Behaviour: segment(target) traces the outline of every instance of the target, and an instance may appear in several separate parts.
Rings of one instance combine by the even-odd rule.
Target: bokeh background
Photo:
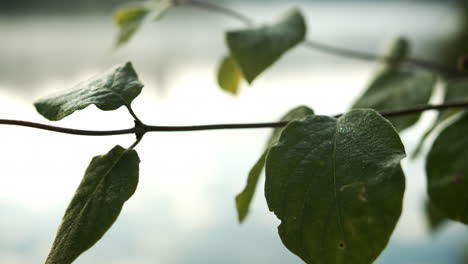
[[[116,29],[112,22],[112,12],[126,0],[93,1],[25,0],[0,0],[0,117],[45,122],[34,110],[31,102],[49,93],[71,87],[76,83],[121,62],[131,61],[146,85],[141,96],[134,101],[134,109],[146,124],[171,125],[274,121],[291,108],[301,104],[308,104],[319,114],[335,114],[346,111],[367,85],[376,67],[374,63],[327,55],[301,47],[295,48],[265,73],[250,87],[244,84],[238,97],[233,97],[217,88],[215,70],[220,59],[227,52],[223,35],[224,30],[242,27],[241,23],[225,16],[203,10],[183,7],[172,10],[160,21],[145,25],[127,45],[119,49],[115,48]],[[270,131],[266,129],[240,131],[214,131],[183,133],[150,133],[137,148],[142,159],[139,188],[112,228],[98,244],[79,258],[75,263],[189,264],[208,263],[303,263],[282,245],[276,231],[278,220],[268,211],[261,186],[256,194],[249,217],[243,225],[238,224],[234,208],[234,197],[243,187],[248,171],[260,154]],[[44,261],[63,213],[91,158],[96,155],[105,153],[116,144],[130,146],[134,139],[132,135],[100,138],[65,135],[25,128],[2,126],[0,130],[0,263],[14,264],[39,263]],[[454,64],[458,55],[468,52],[465,1],[266,1],[224,1],[208,0],[227,6],[261,21],[267,21],[293,6],[299,7],[308,19],[308,38],[337,46],[377,53],[389,38],[401,33],[412,41],[412,56]],[[450,222],[430,233],[424,212],[425,190],[424,159],[406,160],[402,162],[408,180],[403,214],[388,246],[376,264],[465,264],[464,253],[468,243],[467,227]],[[117,129],[132,127],[132,118],[122,109],[112,112],[101,112],[92,106],[58,123],[63,126],[86,129]],[[425,113],[419,124],[401,134],[407,150],[410,154],[425,128],[434,117],[434,113]]]

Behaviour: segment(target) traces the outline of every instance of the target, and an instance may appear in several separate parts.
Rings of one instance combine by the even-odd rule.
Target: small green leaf
[[[131,38],[138,30],[148,17],[153,17],[153,19],[158,19],[171,7],[175,5],[174,0],[154,0],[128,6],[123,7],[114,12],[114,21],[117,26],[119,30],[117,41],[117,46],[120,46],[128,42]]]
[[[401,67],[389,69],[383,72],[374,80],[366,91],[355,103],[352,108],[371,108],[380,111],[398,110],[419,105],[427,104],[431,96],[433,88],[436,83],[436,78],[434,74],[428,71],[401,66]],[[421,114],[418,113],[401,117],[389,118],[397,131],[400,131],[411,126],[417,122]]]
[[[270,210],[280,219],[279,234],[285,246],[307,263],[360,264],[370,264],[377,258],[386,245],[401,214],[405,180],[399,161],[405,157],[404,147],[398,135],[390,123],[373,110],[357,109],[348,113],[338,119],[324,116],[312,116],[304,120],[291,122],[283,131],[277,144],[271,148],[267,157],[266,169],[265,195]]]
[[[248,177],[246,185],[242,192],[237,195],[235,199],[239,222],[242,223],[245,219],[247,215],[249,210],[250,204],[254,195],[258,181],[264,166],[266,156],[270,147],[276,143],[282,132],[283,128],[275,128],[273,132],[268,141],[264,151],[262,155],[250,171]],[[283,116],[280,121],[289,121],[302,119],[314,114],[313,110],[305,106],[300,106],[293,109]]]
[[[431,232],[436,232],[447,220],[446,216],[435,206],[428,200],[425,204],[425,210],[426,218],[428,225],[429,228]]]
[[[115,146],[111,151],[104,155],[94,157],[89,165],[81,182],[75,194],[66,211],[53,243],[52,248],[46,260],[46,264],[70,264],[82,253],[93,246],[107,231],[115,221],[120,213],[124,203],[132,196],[136,189],[138,183],[139,165],[140,160],[136,151],[131,149],[125,149],[119,146]]]
[[[230,56],[225,56],[220,64],[217,77],[218,83],[222,90],[226,91],[234,95],[238,93],[239,85],[242,78],[242,74],[239,69],[234,60]]]
[[[263,169],[267,153],[265,150],[264,152],[249,172],[247,182],[245,187],[242,192],[237,195],[235,199],[238,216],[238,220],[241,224],[245,219],[249,210],[250,204],[255,193],[257,184],[260,176]]]
[[[56,94],[38,101],[34,104],[38,112],[46,118],[52,121],[60,120],[78,110],[83,109],[94,103],[100,110],[114,110],[122,106],[129,107],[131,103],[141,92],[143,85],[138,79],[138,77],[130,62],[116,66],[104,73],[81,83],[74,87],[73,89]]]
[[[117,46],[120,46],[126,43],[136,32],[143,23],[145,19],[150,12],[150,10],[144,5],[134,5],[136,6],[127,7],[118,9],[114,14],[114,20],[119,30],[117,41]]]
[[[304,40],[306,32],[306,24],[304,18],[298,9],[292,9],[276,21],[270,24],[239,30],[230,31],[226,33],[226,40],[232,56],[239,66],[248,83],[252,83],[255,78],[267,68],[280,58],[283,54],[296,45]]]
[[[426,166],[426,170],[428,182],[428,191],[431,202],[445,214],[450,219],[468,224],[468,137],[466,137],[468,130],[468,115],[466,112],[462,117],[444,129],[439,135],[435,141],[427,157]]]

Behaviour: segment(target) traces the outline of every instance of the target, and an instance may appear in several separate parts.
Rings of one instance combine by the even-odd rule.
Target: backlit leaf
[[[284,128],[275,128],[273,132],[268,141],[265,149],[262,155],[250,171],[248,177],[246,185],[242,192],[237,195],[235,199],[239,222],[243,222],[247,215],[249,210],[250,204],[254,195],[258,181],[264,166],[266,156],[270,147],[276,143],[283,129]],[[305,106],[300,106],[293,109],[283,116],[280,121],[289,121],[302,119],[314,114],[313,110]]]
[[[118,28],[119,29],[117,41],[117,46],[120,46],[128,42],[131,38],[138,30],[147,18],[159,19],[169,8],[175,5],[174,0],[153,0],[119,8],[114,14],[114,21]]]
[[[252,83],[255,78],[267,68],[280,58],[285,52],[304,40],[306,32],[306,25],[303,17],[299,10],[293,9],[285,14],[276,21],[272,23],[260,26],[237,30],[230,31],[226,33],[226,40],[232,56],[239,66],[244,76],[248,83]]]
[[[400,160],[405,157],[404,147],[398,135],[390,123],[373,110],[353,110],[338,119],[324,116],[311,116],[304,120],[291,122],[283,131],[279,140],[270,150],[266,162],[266,173],[265,194],[269,208],[280,219],[279,234],[285,246],[307,263],[348,264],[370,264],[377,258],[386,245],[400,216],[405,185],[404,175],[401,169]]]
[[[116,146],[111,151],[104,155],[94,157],[89,165],[81,182],[65,213],[57,233],[50,252],[46,260],[46,264],[68,264],[73,262],[78,256],[91,247],[103,236],[116,220],[125,202],[132,196],[136,189],[138,183],[139,165],[140,161],[136,151]]]
[[[122,106],[129,107],[131,103],[141,92],[143,85],[138,79],[138,77],[130,62],[116,66],[104,73],[76,85],[73,89],[61,92],[38,101],[34,104],[38,112],[46,118],[53,121],[60,120],[78,110],[83,109],[92,104],[96,105],[100,110],[115,110]]]
[[[217,78],[219,86],[224,90],[234,95],[238,93],[239,87],[240,82],[242,78],[242,74],[239,69],[234,60],[231,57],[227,56],[223,58],[223,59],[219,67],[218,72]]]
[[[468,132],[468,115],[466,112],[464,115],[443,130],[436,139],[428,155],[426,163],[426,168],[428,183],[428,192],[432,203],[439,209],[450,219],[468,224],[468,137],[466,136]]]

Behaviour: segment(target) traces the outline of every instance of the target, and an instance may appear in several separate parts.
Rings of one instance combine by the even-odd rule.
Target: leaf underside
[[[132,196],[136,189],[138,183],[139,165],[140,160],[136,151],[116,146],[111,151],[104,155],[94,157],[89,165],[81,182],[65,213],[46,261],[46,264],[68,264],[73,262],[78,256],[91,247],[102,237],[115,221],[120,213],[124,203]]]
[[[268,141],[264,151],[261,157],[257,161],[250,171],[248,176],[246,185],[242,191],[237,195],[235,199],[239,222],[242,223],[245,219],[247,217],[250,205],[256,190],[256,187],[260,177],[262,171],[264,167],[266,156],[270,147],[276,143],[283,129],[284,128],[277,128],[273,130],[273,131]],[[306,106],[299,106],[291,110],[280,119],[280,121],[290,121],[295,120],[302,119],[314,114],[313,110]]]
[[[304,40],[306,32],[306,26],[304,18],[298,9],[293,9],[285,14],[275,22],[261,26],[238,30],[228,31],[226,34],[226,39],[231,55],[241,70],[242,74],[249,84],[262,72],[276,61],[286,52]]]
[[[130,106],[133,99],[137,97],[141,92],[143,85],[138,79],[138,77],[131,63],[127,62],[116,66],[104,73],[79,84],[70,90],[64,91],[59,93],[37,101],[34,105],[37,111],[46,118],[52,121],[60,120],[70,115],[76,111],[83,109],[92,104],[96,105],[100,110],[115,110],[122,106]]]
[[[350,112],[338,119],[322,116],[312,116],[302,121],[294,121],[287,126],[282,133],[278,143],[270,149],[266,163],[265,195],[269,208],[280,219],[279,234],[285,246],[307,263],[348,264],[371,264],[385,247],[401,214],[405,180],[399,161],[405,156],[404,148],[398,135],[390,123],[373,110],[358,109]]]
[[[239,69],[234,60],[230,56],[225,56],[222,60],[219,67],[217,77],[218,84],[221,88],[221,89],[234,95],[238,94],[240,82],[242,78],[242,74]]]
[[[134,35],[148,18],[152,18],[156,20],[162,17],[169,9],[175,5],[174,0],[151,0],[147,1],[122,7],[118,9],[114,12],[114,21],[119,30],[118,32],[117,43],[116,42],[117,47],[121,46],[127,43]]]

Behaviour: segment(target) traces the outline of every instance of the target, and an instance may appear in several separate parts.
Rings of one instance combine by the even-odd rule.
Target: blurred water
[[[253,87],[243,86],[240,97],[234,98],[220,91],[215,85],[214,70],[219,60],[226,51],[222,34],[223,30],[242,26],[237,21],[203,11],[182,10],[173,11],[159,23],[145,26],[127,46],[116,51],[112,47],[115,34],[110,15],[70,16],[22,16],[0,17],[0,117],[44,122],[30,104],[41,95],[68,87],[114,64],[131,59],[146,86],[141,97],[135,100],[134,109],[147,124],[170,125],[273,121],[289,109],[300,104],[310,105],[319,114],[335,114],[345,111],[365,86],[373,72],[373,64],[328,56],[300,47],[291,52],[254,83]],[[78,259],[78,263],[302,263],[284,248],[276,233],[277,219],[268,212],[260,187],[253,205],[252,212],[245,225],[237,225],[233,197],[243,186],[248,171],[260,154],[269,130],[244,131],[218,131],[187,133],[159,133],[146,136],[138,148],[142,161],[139,186],[136,194],[126,205],[118,221],[97,245]],[[0,134],[2,167],[0,177],[0,263],[40,263],[46,255],[63,212],[92,156],[105,153],[115,144],[131,145],[133,136],[98,138],[79,137],[13,127],[1,127]],[[342,46],[374,52],[390,34],[407,33],[413,41],[415,54],[425,56],[431,49],[430,43],[452,32],[456,23],[451,6],[439,4],[419,4],[411,2],[351,4],[286,1],[267,6],[247,3],[233,7],[263,21],[291,6],[300,6],[308,16],[310,38]],[[407,191],[403,216],[387,249],[376,263],[427,264],[456,263],[466,237],[466,228],[453,223],[434,235],[427,234],[422,212],[425,186],[423,161],[404,160],[403,164],[407,177]],[[112,129],[132,126],[132,118],[123,110],[103,113],[90,106],[59,123],[64,126],[93,129]],[[423,128],[432,117],[429,112],[417,126],[402,135],[409,154]]]

